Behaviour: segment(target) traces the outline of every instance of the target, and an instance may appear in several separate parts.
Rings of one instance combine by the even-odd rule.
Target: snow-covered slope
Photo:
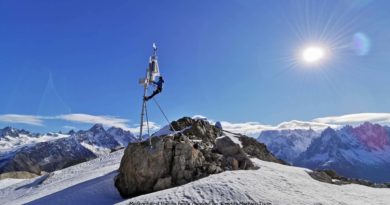
[[[55,171],[50,174],[27,180],[24,180],[18,183],[9,183],[7,187],[5,181],[0,180],[0,184],[3,184],[3,188],[0,188],[0,204],[87,204],[112,204],[123,200],[117,191],[114,185],[114,178],[124,151],[120,150],[99,158],[86,162],[61,170]]]
[[[311,170],[252,159],[260,169],[248,171],[229,171],[207,177],[200,180],[177,187],[125,200],[120,197],[114,185],[114,180],[123,152],[118,151],[105,156],[55,172],[51,174],[13,184],[5,188],[0,189],[0,204],[54,204],[58,205],[69,204],[127,204],[131,202],[252,202],[275,205],[284,204],[320,204],[324,205],[343,204],[379,204],[387,205],[390,201],[390,189],[373,188],[360,185],[334,185],[320,182],[313,179],[306,173]]]
[[[230,171],[208,177],[182,186],[136,197],[117,204],[125,205],[138,202],[189,202],[208,203],[255,202],[258,204],[270,204],[274,205],[291,204],[297,205],[318,204],[326,205],[343,204],[363,205],[367,204],[384,205],[388,205],[390,201],[390,189],[386,189],[372,188],[360,185],[334,185],[320,182],[313,179],[307,174],[310,170],[302,168],[293,167],[255,159],[253,160],[261,169],[250,171]]]

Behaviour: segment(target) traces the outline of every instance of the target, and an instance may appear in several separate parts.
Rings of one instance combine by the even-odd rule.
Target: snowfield
[[[63,138],[69,137],[71,135],[66,134],[54,133],[50,133],[48,134],[40,135],[35,137],[30,135],[24,134],[20,134],[19,133],[17,137],[6,136],[2,138],[0,136],[0,153],[4,153],[16,150],[26,146],[32,146],[38,143],[51,141]]]
[[[99,158],[42,176],[36,178],[25,180],[19,183],[14,183],[7,187],[0,189],[0,204],[81,204],[112,204],[123,201],[116,189],[114,185],[114,178],[117,174],[117,170],[119,166],[124,150],[120,150],[109,154]]]
[[[212,202],[216,203],[243,202],[256,202],[259,204],[265,204],[280,205],[284,204],[305,205],[312,204],[321,205],[349,204],[356,205],[360,204],[365,205],[377,205],[381,204],[386,205],[390,204],[390,189],[384,189],[374,188],[358,185],[345,185],[341,186],[324,183],[314,180],[307,174],[310,170],[303,168],[282,165],[275,163],[262,161],[257,159],[253,159],[254,163],[261,168],[259,170],[245,171],[230,171],[215,175],[178,187],[137,197],[118,203],[122,205],[139,202]]]
[[[85,205],[92,204],[130,204],[136,202],[212,202],[218,203],[225,202],[256,202],[260,204],[278,205],[283,204],[320,204],[324,205],[345,204],[368,204],[372,205],[381,204],[386,205],[390,204],[390,189],[371,188],[359,185],[345,185],[341,186],[324,183],[314,180],[306,173],[311,170],[252,159],[260,169],[248,171],[229,171],[214,175],[182,186],[144,195],[127,200],[121,198],[114,185],[114,180],[124,151],[121,150],[88,162],[80,164],[36,178],[14,183],[4,181],[3,186],[0,190],[0,204],[59,204],[81,204]]]

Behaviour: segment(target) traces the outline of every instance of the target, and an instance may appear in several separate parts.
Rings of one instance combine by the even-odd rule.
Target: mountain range
[[[390,182],[390,175],[386,173],[390,168],[390,127],[367,122],[359,126],[353,127],[348,125],[338,129],[328,128],[322,131],[300,129],[292,130],[268,130],[261,133],[257,140],[265,144],[272,153],[279,158],[293,165],[313,169],[325,170],[330,169],[345,177],[365,179],[376,182]],[[61,169],[82,162],[87,161],[125,147],[130,143],[137,140],[133,133],[119,128],[112,127],[106,130],[101,124],[97,124],[87,130],[73,131],[66,133],[50,133],[42,134],[32,133],[26,130],[7,127],[0,129],[0,173],[23,171],[39,174],[43,171],[49,172]]]
[[[93,159],[119,149],[126,147],[128,143],[136,141],[136,137],[130,132],[119,128],[112,127],[105,130],[102,124],[96,124],[88,130],[83,130],[76,132],[71,130],[68,134],[56,133],[38,134],[29,132],[25,130],[21,130],[8,127],[0,130],[0,173],[15,172],[24,171],[41,175],[41,171],[50,172],[74,165],[75,164]]]
[[[351,181],[338,176],[331,172],[323,171],[318,171],[286,165],[271,154],[264,144],[258,142],[253,138],[223,130],[202,120],[192,120],[187,117],[171,123],[172,128],[179,131],[170,132],[166,129],[162,129],[159,135],[143,142],[129,144],[126,150],[122,149],[99,156],[95,159],[29,179],[18,179],[8,178],[0,179],[0,204],[133,204],[158,203],[171,204],[175,202],[185,203],[220,204],[303,204],[379,204],[387,205],[390,199],[390,184],[374,184],[363,181]],[[118,129],[115,137],[100,126],[95,126],[89,130],[69,133],[65,136],[50,134],[57,138],[46,142],[54,143],[61,140],[74,138],[76,142],[82,141],[79,146],[88,149],[83,143],[89,143],[96,147],[100,147],[99,142],[113,146],[117,145],[110,139],[125,139]],[[117,185],[128,186],[124,191],[137,191],[136,187],[144,194],[128,199],[123,199]],[[327,139],[334,139],[339,131],[328,129],[313,138],[313,142],[322,138]],[[293,140],[289,142],[308,144],[307,140],[298,140],[308,134],[301,130],[299,136],[287,131],[280,133],[289,133]],[[379,144],[367,143],[373,149],[380,149],[385,148]],[[153,194],[146,190],[146,185],[153,188]],[[294,150],[305,149],[298,145]],[[39,142],[30,146],[33,147],[43,142]],[[160,178],[155,181],[155,175]],[[373,140],[378,143],[382,140]],[[376,133],[372,130],[368,133]],[[309,143],[309,149],[313,143]],[[176,181],[180,183],[171,184]]]
[[[388,172],[390,169],[390,128],[382,125],[367,122],[363,124],[355,127],[347,125],[339,129],[328,128],[319,133],[312,130],[296,130],[266,131],[262,132],[258,138],[258,141],[265,143],[272,153],[293,165],[313,169],[318,169],[325,170],[330,169],[345,177],[365,179],[376,182],[390,182],[390,176]]]

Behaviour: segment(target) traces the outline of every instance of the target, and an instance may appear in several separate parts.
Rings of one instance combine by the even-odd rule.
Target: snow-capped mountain
[[[376,182],[390,182],[390,175],[387,170],[390,170],[390,127],[367,122],[359,126],[355,127],[347,125],[337,130],[329,127],[321,132],[317,132],[312,130],[279,130],[263,131],[258,138],[258,141],[265,143],[270,151],[279,158],[291,164],[312,169],[329,169],[334,170],[345,177],[367,179]]]
[[[331,169],[337,171],[338,173],[347,177],[366,179],[377,182],[390,182],[390,175],[388,171],[390,168],[390,140],[388,128],[377,124],[372,124],[367,122],[357,127],[346,126],[339,130],[328,128],[322,132],[320,137],[313,140],[313,141],[306,151],[301,154],[294,162],[294,165],[297,165],[314,169]]]
[[[73,131],[66,134],[55,133],[41,134],[33,134],[24,130],[20,130],[8,127],[0,130],[0,173],[18,171],[26,171],[38,174],[42,171],[53,171],[76,164],[93,159],[99,156],[107,154],[113,151],[127,146],[127,144],[136,140],[135,136],[131,132],[123,130],[119,128],[110,128],[106,131],[101,124],[97,124],[88,130],[75,132]]]
[[[307,130],[301,129],[297,129],[295,130],[271,130],[263,131],[257,139],[260,142],[264,143],[271,152],[279,158],[287,162],[292,162],[303,152],[308,148],[312,140],[320,136],[321,134],[311,129]]]
[[[28,145],[35,144],[40,142],[44,142],[52,140],[55,140],[60,138],[69,137],[69,134],[55,133],[39,134],[35,133],[31,133],[25,130],[21,129],[21,130],[9,127],[5,127],[4,129],[0,129],[0,152],[15,150],[21,147]]]

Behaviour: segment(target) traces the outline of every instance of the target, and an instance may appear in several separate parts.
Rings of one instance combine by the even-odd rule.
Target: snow
[[[192,119],[197,120],[202,120],[207,121],[208,120],[207,117],[206,117],[202,115],[194,115],[192,118]]]
[[[19,179],[8,178],[0,180],[0,189],[3,189],[9,186],[16,184],[25,180],[26,179]]]
[[[217,138],[217,140],[221,138],[228,137],[236,144],[238,144],[241,148],[243,147],[239,138],[239,135],[224,131],[223,134],[222,136],[221,134],[221,136]]]
[[[49,175],[40,176],[35,178],[22,181],[0,189],[0,204],[112,204],[123,200],[114,186],[114,177],[116,176],[123,153],[123,149],[109,154],[99,158],[54,172]],[[0,179],[0,184],[7,183]]]
[[[156,132],[152,134],[152,137],[158,137],[164,135],[169,135],[174,133],[174,131],[170,130],[170,126],[168,125],[165,126]]]
[[[287,144],[284,146],[292,146],[288,144],[290,140],[293,144],[292,148],[295,152],[300,153],[301,153],[307,149],[312,141],[314,139],[320,136],[320,133],[316,132],[313,130],[282,130],[278,131],[266,131],[262,132],[260,136],[259,135],[258,140],[268,145],[274,143],[283,144]]]
[[[62,138],[68,137],[70,136],[66,134],[54,133],[50,133],[48,134],[36,136],[33,136],[25,134],[20,134],[19,133],[17,137],[7,136],[3,137],[5,138],[0,138],[0,153],[3,152],[7,152],[18,149],[24,146],[31,146],[37,143],[50,141],[55,140]]]
[[[181,133],[191,128],[193,126],[188,126],[182,129],[183,130],[176,131],[172,131],[170,125],[167,125],[163,127],[163,128],[152,134],[152,137],[159,137],[165,135],[173,135],[179,133]]]
[[[229,171],[207,177],[202,179],[182,186],[161,191],[137,197],[117,203],[121,205],[140,202],[158,202],[163,203],[172,202],[215,203],[250,202],[260,204],[270,204],[274,205],[283,204],[292,204],[296,205],[317,204],[328,205],[339,204],[352,204],[361,205],[370,204],[387,205],[390,201],[390,189],[373,188],[360,185],[334,185],[320,182],[313,179],[308,175],[308,169],[294,167],[253,159],[256,165],[260,167],[260,170],[240,171]]]
[[[128,204],[136,202],[158,202],[162,203],[173,202],[196,202],[200,203],[211,202],[219,203],[256,202],[260,204],[270,204],[274,205],[283,204],[320,204],[324,205],[343,204],[390,204],[390,189],[373,188],[360,185],[334,185],[320,182],[313,179],[308,175],[309,169],[287,166],[275,163],[252,159],[260,169],[254,170],[228,171],[214,175],[177,187],[125,200],[120,197],[114,185],[114,180],[124,151],[121,150],[99,158],[42,176],[17,182],[13,182],[0,180],[0,185],[4,185],[0,190],[0,204],[56,204],[60,205],[67,204]]]
[[[107,154],[108,154],[111,150],[107,148],[101,147],[94,145],[89,144],[84,142],[79,143],[84,147],[92,152],[97,155],[100,156]]]

